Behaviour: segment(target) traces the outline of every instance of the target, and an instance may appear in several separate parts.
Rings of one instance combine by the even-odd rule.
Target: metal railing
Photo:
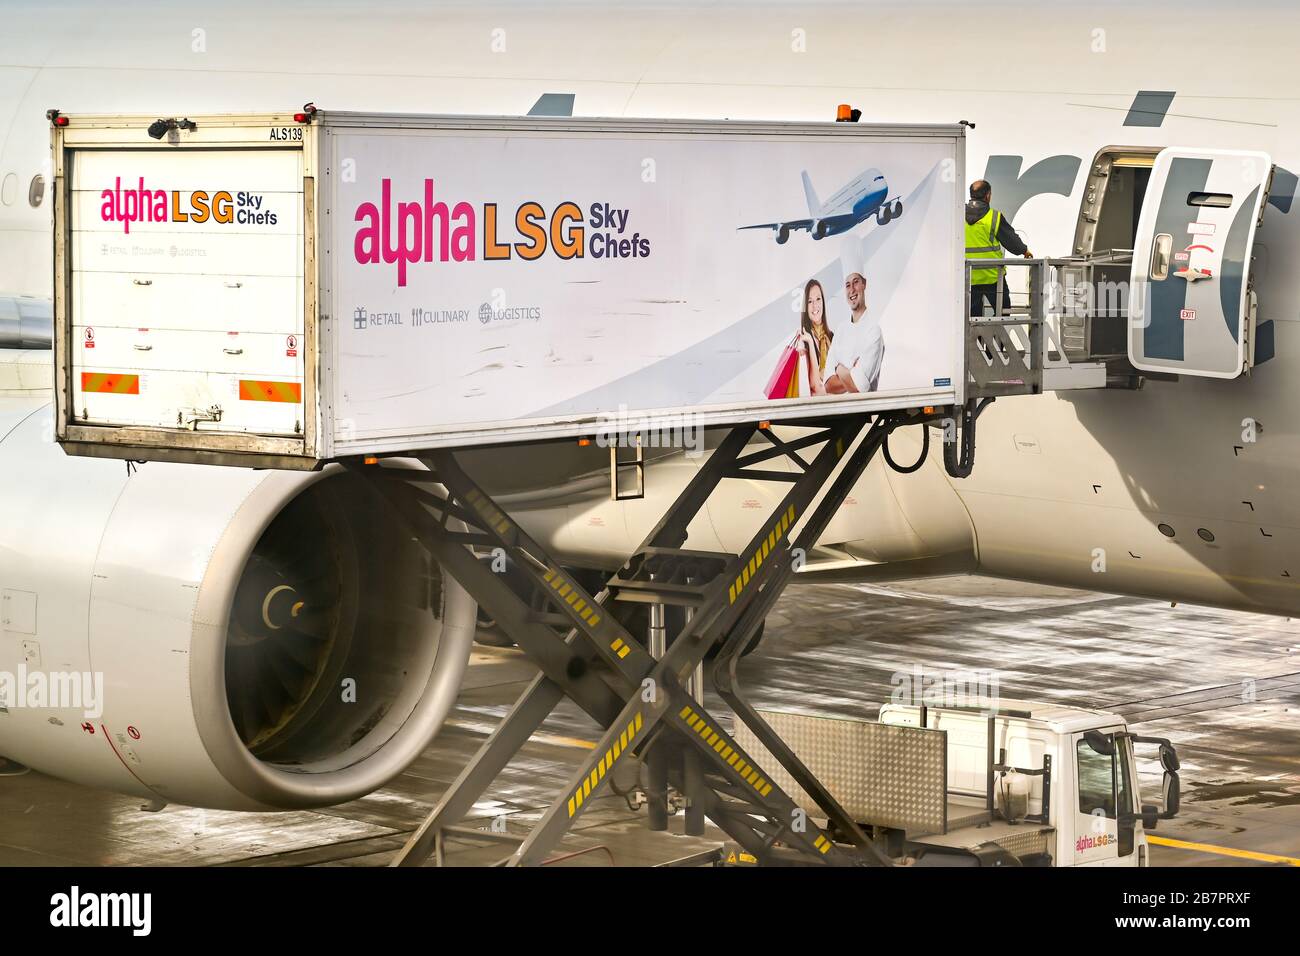
[[[980,398],[1039,393],[1043,390],[1043,366],[1046,360],[1045,333],[1049,269],[1064,260],[1005,258],[1001,259],[968,259],[965,263],[964,286],[965,290],[967,393],[969,398]],[[999,267],[998,280],[993,287],[992,303],[988,301],[987,286],[976,294],[971,283],[972,270]],[[1030,274],[1025,291],[1012,292],[1007,282],[1010,269],[1025,269]]]
[[[1014,258],[965,260],[967,393],[973,399],[1035,393],[1054,388],[1102,387],[1105,383],[1104,359],[1126,353],[1124,337],[1127,319],[1127,271],[1120,283],[1098,280],[1132,262],[1130,250],[1110,250],[1093,255],[1068,258]],[[990,297],[988,288],[977,297],[970,283],[972,270],[999,267],[999,277]]]

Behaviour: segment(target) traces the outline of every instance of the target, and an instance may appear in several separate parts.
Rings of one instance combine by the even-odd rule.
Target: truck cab
[[[927,866],[1149,866],[1148,830],[1178,813],[1178,756],[1169,740],[1135,736],[1119,715],[1055,704],[1001,699],[980,707],[888,703],[881,707],[878,722],[763,711],[762,716],[860,826],[899,864]],[[1164,771],[1163,808],[1143,799],[1138,783],[1136,750],[1144,745],[1156,745]],[[811,817],[825,816],[812,799],[750,735],[737,738]]]
[[[1122,717],[1109,713],[1051,704],[1002,699],[989,711],[887,704],[880,711],[880,723],[908,726],[923,726],[947,732],[948,797],[955,806],[969,807],[972,815],[961,818],[947,834],[919,836],[912,843],[920,858],[953,847],[974,850],[991,842],[1014,850],[1031,829],[1042,833],[1042,858],[1020,859],[1022,863],[1059,866],[1145,866],[1150,863],[1146,831],[1155,827],[1157,818],[1174,816],[1177,801],[1163,813],[1143,801],[1138,785],[1135,744],[1146,739],[1133,736]],[[1175,768],[1165,770],[1176,793],[1177,761],[1171,743],[1154,741],[1170,755]]]

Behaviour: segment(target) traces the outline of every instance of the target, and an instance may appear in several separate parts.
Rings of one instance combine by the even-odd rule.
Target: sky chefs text
[[[650,240],[637,232],[626,235],[630,211],[604,202],[592,202],[585,210],[572,201],[561,202],[548,214],[541,202],[529,201],[519,205],[512,216],[494,203],[483,203],[481,217],[471,203],[435,201],[434,180],[424,179],[422,200],[393,203],[391,179],[382,179],[380,203],[364,202],[357,207],[354,218],[360,225],[355,235],[354,254],[357,264],[396,264],[398,286],[406,286],[408,266],[415,263],[485,260],[537,260],[549,252],[560,259],[601,258],[642,258],[650,256]],[[595,232],[587,237],[587,225]]]
[[[244,191],[168,190],[147,188],[142,176],[138,180],[138,186],[122,188],[120,176],[115,178],[115,188],[101,191],[101,221],[121,223],[127,235],[133,222],[163,223],[212,222],[226,224],[234,222],[243,225],[276,225],[277,215],[264,207],[266,197],[262,194]]]

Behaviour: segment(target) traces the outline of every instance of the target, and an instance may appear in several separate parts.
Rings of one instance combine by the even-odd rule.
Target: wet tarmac
[[[795,583],[770,615],[762,647],[741,665],[741,680],[759,707],[872,718],[905,676],[947,670],[996,677],[1000,695],[1106,710],[1123,715],[1138,734],[1170,737],[1182,758],[1183,804],[1178,819],[1161,822],[1153,836],[1152,863],[1157,866],[1300,865],[1300,621],[964,576],[876,585]],[[34,773],[0,779],[0,865],[386,865],[531,678],[533,667],[514,649],[478,649],[458,706],[445,731],[417,762],[389,786],[353,803],[323,810],[273,814],[247,814],[168,807],[157,813],[140,812],[138,800],[75,786]],[[599,733],[573,705],[562,704],[476,806],[467,827],[484,827],[503,814],[508,832],[523,833],[558,794]],[[717,845],[722,836],[681,837],[681,815],[672,817],[669,833],[651,833],[625,798],[605,789],[555,855],[556,865],[642,865],[668,862]],[[452,863],[488,862],[504,855],[502,844],[466,839],[451,845]],[[1142,791],[1153,799],[1159,792],[1158,767],[1142,765]],[[717,699],[705,701],[714,715],[727,716]]]

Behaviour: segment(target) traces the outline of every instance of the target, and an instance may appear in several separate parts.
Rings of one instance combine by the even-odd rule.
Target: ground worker
[[[1013,255],[1033,258],[1031,253],[1007,219],[997,210],[991,207],[991,184],[985,180],[977,180],[970,185],[970,199],[965,208],[965,250],[967,259],[1001,259],[1003,247]],[[970,274],[971,316],[983,316],[985,302],[994,307],[999,283],[1004,271],[1002,266],[972,268]],[[1008,289],[1003,281],[1000,308],[994,308],[994,314],[1006,314],[1010,309]]]

